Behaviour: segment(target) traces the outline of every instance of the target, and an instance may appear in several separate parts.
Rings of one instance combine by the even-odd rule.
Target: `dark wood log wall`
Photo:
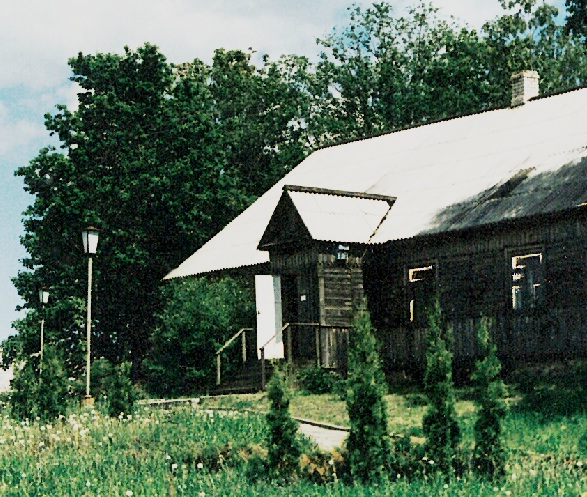
[[[495,335],[501,359],[514,361],[587,356],[587,217],[581,209],[555,218],[542,218],[449,235],[429,236],[382,245],[370,251],[364,265],[365,290],[374,321],[381,337],[386,361],[390,369],[421,368],[424,362],[425,344],[425,329],[415,327],[409,322],[408,305],[406,293],[408,269],[431,263],[437,266],[437,290],[444,312],[454,329],[456,363],[468,364],[476,357],[478,350],[476,335],[481,316],[493,317],[495,324]],[[511,257],[539,250],[543,254],[544,286],[544,303],[529,311],[513,311],[511,303]]]

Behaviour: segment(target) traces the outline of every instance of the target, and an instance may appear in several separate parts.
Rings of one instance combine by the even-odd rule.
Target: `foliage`
[[[117,416],[125,414],[132,414],[134,409],[135,396],[133,384],[131,380],[131,363],[124,362],[114,367],[113,374],[110,384],[110,388],[108,398],[108,412],[110,416]]]
[[[14,375],[11,381],[10,404],[10,410],[11,414],[15,419],[20,420],[31,419],[34,410],[36,386],[38,375],[32,361],[29,360],[17,365],[14,369]]]
[[[12,391],[10,396],[11,412],[14,417],[19,420],[30,419],[39,419],[43,421],[50,421],[65,413],[67,408],[69,396],[68,379],[64,369],[60,355],[54,346],[45,346],[42,360],[37,363],[31,358],[15,370],[15,374],[11,384]]]
[[[354,320],[349,348],[349,370],[347,403],[350,425],[350,431],[347,442],[350,471],[352,478],[361,482],[370,482],[384,479],[389,468],[390,440],[388,433],[385,398],[386,385],[377,348],[377,342],[373,331],[369,314],[366,309],[360,308],[357,313]]]
[[[299,386],[303,392],[310,394],[317,394],[332,393],[339,390],[339,385],[343,380],[336,372],[318,367],[306,368],[298,372],[297,377]]]
[[[497,348],[490,335],[491,321],[484,317],[479,325],[478,336],[483,357],[477,362],[472,378],[476,386],[476,394],[479,407],[478,418],[475,424],[475,448],[473,461],[474,469],[481,474],[493,477],[501,477],[505,474],[506,454],[503,445],[502,423],[506,413],[506,405],[505,401],[506,393],[505,385],[500,378],[501,364],[497,356]]]
[[[536,0],[502,1],[503,14],[485,23],[479,32],[464,26],[455,19],[446,20],[432,4],[421,2],[408,9],[407,15],[401,16],[395,13],[390,2],[378,2],[365,9],[355,5],[350,7],[348,24],[333,30],[331,34],[319,40],[322,51],[316,69],[316,83],[313,90],[318,97],[318,109],[311,118],[316,138],[326,143],[350,140],[446,118],[509,105],[511,90],[510,78],[513,73],[527,69],[536,69],[541,77],[541,89],[544,94],[584,85],[587,80],[587,49],[582,37],[571,35],[557,22],[557,9],[548,3]],[[582,1],[572,2],[578,6]]]
[[[29,255],[23,262],[23,271],[13,280],[32,318],[27,317],[15,324],[19,335],[6,341],[7,361],[20,360],[38,349],[37,291],[40,286],[51,287],[51,302],[47,309],[48,341],[62,344],[69,373],[74,376],[83,369],[83,327],[85,312],[86,262],[81,249],[80,231],[90,223],[102,230],[94,266],[93,333],[92,351],[96,357],[104,357],[115,363],[132,360],[137,378],[155,320],[166,304],[158,290],[162,277],[192,253],[305,155],[308,148],[299,114],[302,107],[304,58],[285,57],[276,62],[265,59],[259,68],[250,62],[251,53],[218,50],[210,67],[198,60],[177,67],[168,63],[156,47],[147,44],[134,51],[126,47],[123,54],[78,55],[69,61],[73,74],[71,79],[79,86],[77,110],[61,105],[45,118],[48,132],[58,137],[60,148],[46,147],[27,165],[16,171],[35,200],[25,212],[23,244]]]
[[[565,28],[568,33],[574,34],[584,39],[587,35],[587,0],[565,0],[565,4],[568,14],[566,21]]]
[[[266,416],[268,428],[267,437],[268,448],[267,465],[271,477],[286,481],[295,476],[298,470],[299,460],[301,453],[300,446],[296,436],[298,427],[296,422],[292,419],[289,410],[289,399],[282,374],[279,370],[275,370],[268,385],[268,398],[270,402],[270,409]]]
[[[258,476],[264,465],[257,466],[256,478],[250,472],[256,461],[265,461],[266,453],[261,447],[268,430],[264,415],[237,412],[227,407],[221,410],[180,406],[165,409],[140,405],[133,415],[114,418],[102,415],[98,410],[70,408],[65,416],[49,423],[35,421],[15,422],[0,406],[0,494],[9,496],[32,495],[57,495],[65,497],[84,495],[162,495],[191,496],[210,495],[277,496],[301,495],[313,497],[416,496],[467,497],[581,495],[587,491],[585,456],[577,435],[587,432],[587,417],[583,409],[564,416],[556,410],[549,414],[550,398],[545,398],[537,411],[513,398],[518,407],[508,412],[504,420],[503,436],[510,451],[507,474],[501,481],[489,482],[472,472],[460,477],[428,474],[420,478],[407,478],[403,472],[395,481],[364,485],[357,483],[348,486],[341,477],[346,452],[322,454],[304,449],[307,457],[301,456],[302,477],[284,485],[270,485]],[[390,422],[398,424],[396,417],[416,422],[408,402],[398,395],[398,410]],[[558,378],[547,377],[548,367],[535,370],[542,384],[552,380],[552,389],[556,389]],[[470,402],[459,402],[460,409],[468,413],[462,421],[475,421]],[[567,373],[569,385],[578,365],[573,362],[573,368],[561,366],[556,375]],[[472,425],[463,433],[466,445],[473,445]],[[297,400],[305,400],[310,409],[313,397],[297,396]],[[413,440],[413,455],[417,454],[419,440]],[[398,449],[408,453],[406,438]],[[328,483],[324,486],[319,470],[323,470]],[[235,402],[242,402],[243,396],[238,396]]]
[[[452,376],[452,329],[443,322],[442,313],[440,303],[437,298],[429,316],[429,326],[427,339],[426,366],[424,381],[425,392],[428,398],[429,406],[423,420],[423,430],[426,438],[425,451],[427,457],[435,468],[444,473],[450,473],[455,467],[458,461],[457,451],[461,436],[456,413],[454,387]]]
[[[154,393],[165,396],[190,394],[196,392],[204,392],[211,386],[215,376],[215,353],[222,344],[239,330],[253,325],[255,317],[253,292],[246,281],[227,277],[217,280],[202,278],[196,279],[172,280],[162,290],[163,298],[170,303],[158,316],[158,322],[151,338],[151,349],[145,364],[148,380],[148,387]],[[223,358],[223,367],[230,366],[229,358],[238,358],[239,354],[230,348]]]

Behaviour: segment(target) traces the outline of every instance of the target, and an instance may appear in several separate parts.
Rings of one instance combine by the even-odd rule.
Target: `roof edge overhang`
[[[267,261],[259,263],[247,265],[243,265],[229,268],[224,268],[192,274],[178,275],[173,275],[175,270],[170,271],[162,280],[166,281],[191,278],[210,277],[217,277],[219,278],[227,276],[236,276],[250,274],[268,274],[270,263]]]
[[[398,199],[396,197],[378,194],[359,192],[355,192],[339,190],[335,190],[315,187],[311,187],[292,185],[283,185],[283,192],[296,192],[317,194],[338,196],[363,199],[384,201],[391,205]]]
[[[450,239],[456,235],[461,236],[469,236],[473,233],[486,232],[494,233],[499,230],[503,230],[515,228],[522,223],[529,225],[540,223],[549,220],[555,221],[568,219],[571,215],[574,219],[583,216],[587,216],[587,202],[572,207],[551,212],[532,215],[514,218],[502,219],[500,221],[461,228],[457,228],[434,232],[424,232],[411,237],[371,242],[368,245],[372,247],[384,247],[399,243],[429,240],[435,238],[441,238],[445,237]]]

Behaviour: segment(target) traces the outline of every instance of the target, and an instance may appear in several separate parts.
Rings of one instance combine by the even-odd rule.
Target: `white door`
[[[281,330],[282,326],[282,315],[281,284],[280,277],[275,275],[255,275],[255,282],[256,303],[257,317],[257,352],[260,359],[260,347],[265,346],[265,359],[280,359],[284,358],[284,348]]]

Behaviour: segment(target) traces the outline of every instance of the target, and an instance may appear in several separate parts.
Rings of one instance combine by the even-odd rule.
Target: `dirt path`
[[[299,427],[300,432],[313,439],[322,450],[329,451],[337,447],[341,447],[348,434],[348,430],[335,427],[326,427],[308,423],[300,422]]]

